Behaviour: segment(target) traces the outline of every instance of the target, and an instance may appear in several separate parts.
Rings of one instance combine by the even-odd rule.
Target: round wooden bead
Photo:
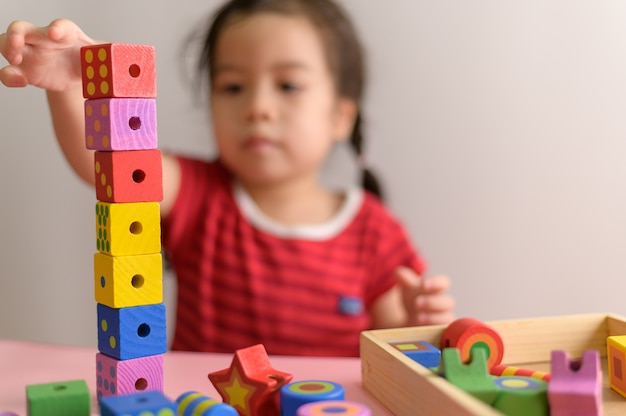
[[[312,402],[316,402],[324,400],[344,400],[345,394],[343,386],[334,382],[322,380],[306,380],[304,381],[292,382],[282,387],[280,391],[280,396],[281,416],[295,416],[298,408],[305,404]]]
[[[470,353],[473,348],[484,348],[487,352],[488,357],[487,366],[489,370],[502,361],[504,350],[504,344],[499,334],[490,326],[478,320],[471,318],[461,318],[454,321],[446,327],[441,338],[441,349],[450,348],[458,348],[460,351],[460,357],[463,362],[469,362],[471,356]]]
[[[366,406],[359,403],[347,401],[318,401],[320,402],[309,403],[302,406],[297,410],[297,416],[371,416],[371,410]]]
[[[548,383],[542,380],[534,378],[522,376],[504,376],[494,378],[494,383],[497,389],[497,394],[492,406],[507,415],[514,416],[534,415],[539,416],[548,416],[550,413],[547,394]]]
[[[238,413],[234,407],[216,400],[194,391],[190,391],[184,393],[177,398],[178,410],[177,414],[180,416],[238,416]]]

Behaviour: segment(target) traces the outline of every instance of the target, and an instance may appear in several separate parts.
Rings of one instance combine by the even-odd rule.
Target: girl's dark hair
[[[197,68],[200,81],[210,79],[213,75],[214,53],[218,38],[225,28],[236,19],[242,19],[260,12],[270,12],[291,15],[298,15],[306,17],[318,28],[324,44],[331,71],[335,76],[335,83],[339,96],[354,100],[358,107],[362,98],[365,80],[364,53],[353,25],[342,8],[331,0],[230,0],[217,10],[212,24],[205,37]],[[383,199],[382,189],[378,181],[364,162],[363,152],[362,117],[359,109],[350,139],[350,143],[356,155],[359,167],[362,171],[362,187]]]

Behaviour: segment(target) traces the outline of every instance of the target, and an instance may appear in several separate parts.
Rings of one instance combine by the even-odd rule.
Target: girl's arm
[[[25,21],[16,21],[10,24],[5,33],[0,34],[0,52],[10,65],[0,68],[0,82],[9,87],[22,87],[32,85],[46,90],[55,134],[64,156],[77,175],[90,185],[94,186],[93,151],[86,149],[84,137],[85,131],[80,60],[80,50],[81,46],[104,43],[92,40],[74,23],[66,19],[57,19],[45,27],[38,27]],[[167,215],[173,204],[179,188],[180,174],[177,161],[169,155],[163,155],[163,176],[164,198],[161,204],[162,215]]]
[[[91,185],[94,185],[93,158],[93,151],[86,150],[84,142],[84,120],[81,71],[80,66],[80,50],[82,46],[99,43],[90,38],[74,23],[65,19],[57,19],[45,27],[38,27],[28,22],[14,21],[8,27],[6,33],[0,34],[0,51],[10,65],[0,68],[0,82],[9,87],[23,87],[32,85],[46,90],[54,129],[58,142],[68,162],[78,176]]]
[[[78,176],[90,185],[94,187],[94,160],[93,151],[86,148],[85,141],[84,100],[82,96],[82,87],[79,85],[69,90],[63,91],[47,91],[47,97],[54,130],[59,145],[67,161]]]

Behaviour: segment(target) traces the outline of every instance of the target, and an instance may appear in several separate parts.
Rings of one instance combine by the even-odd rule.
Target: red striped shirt
[[[172,348],[177,350],[230,352],[262,342],[269,354],[332,356],[359,356],[359,332],[369,328],[370,321],[367,311],[374,301],[394,285],[393,269],[401,265],[411,267],[421,274],[425,266],[411,245],[401,225],[375,197],[366,193],[355,215],[339,233],[327,239],[282,238],[252,225],[240,210],[233,193],[231,177],[220,164],[179,158],[182,176],[179,194],[171,212],[163,221],[163,246],[177,276],[178,291],[175,333]]]

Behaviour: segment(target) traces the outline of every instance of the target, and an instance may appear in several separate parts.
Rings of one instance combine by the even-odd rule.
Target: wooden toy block
[[[548,383],[542,380],[534,378],[522,376],[503,376],[492,379],[497,388],[497,394],[491,406],[508,416],[548,416],[550,413],[547,396]]]
[[[166,319],[165,306],[162,302],[161,304],[140,306],[116,309],[101,304],[97,304],[98,328],[98,347],[99,351],[112,357],[123,360],[165,353],[167,348]]]
[[[87,385],[84,380],[72,380],[66,381],[41,384],[26,385],[27,407],[28,416],[55,416],[59,415],[70,416],[91,416],[91,402],[90,393]]]
[[[160,205],[156,202],[122,203],[96,202],[96,246],[99,252],[115,256],[124,256],[161,253]]]
[[[161,154],[159,150],[138,150],[134,151],[116,151],[112,152],[96,151],[94,164],[96,181],[95,185],[97,200],[105,202],[154,202],[162,200],[163,195],[162,184],[162,171]]]
[[[120,308],[161,303],[163,302],[162,266],[162,254],[152,254],[132,256],[111,256],[97,252],[94,256],[94,278],[95,298],[96,302],[114,308]]]
[[[116,395],[121,395],[132,394],[144,391],[163,391],[164,385],[163,355],[162,354],[125,360],[119,360],[102,353],[96,353],[96,370],[97,392],[97,397]]]
[[[486,350],[488,359],[487,364],[489,369],[496,365],[501,363],[504,352],[504,344],[498,332],[488,325],[482,322],[472,318],[460,318],[449,324],[444,331],[441,337],[441,349],[454,347],[460,350],[462,361],[467,362],[470,356],[470,352],[475,348],[482,348]]]
[[[156,391],[150,391],[121,396],[114,396],[102,397],[99,399],[101,416],[176,416],[176,404],[166,397],[163,393]]]
[[[178,416],[237,416],[239,415],[235,408],[227,404],[206,396],[198,392],[192,391],[184,393],[178,397],[176,401],[178,406]]]
[[[442,352],[439,374],[444,377],[451,383],[487,404],[491,404],[494,400],[497,394],[497,389],[493,382],[493,377],[488,373],[487,362],[487,352],[484,348],[479,348],[472,350],[469,362],[465,363],[461,361],[460,349],[455,348],[445,348]]]
[[[581,359],[572,359],[565,350],[553,350],[551,356],[551,380],[548,387],[548,397],[552,416],[602,416],[602,373],[600,361],[600,355],[598,351],[589,349],[584,352]]]
[[[330,400],[326,401],[315,402],[303,405],[297,411],[296,416],[320,416],[324,415],[335,416],[371,416],[371,410],[366,406],[362,404],[350,401],[341,401]]]
[[[388,344],[413,339],[421,339],[440,346],[441,336],[447,325],[433,325],[420,327],[386,329],[365,331],[361,333],[360,351],[363,387],[395,416],[419,416],[442,415],[469,416],[503,416],[501,412],[463,392],[443,378],[435,376],[432,371],[416,363]],[[585,351],[591,349],[599,351],[604,366],[607,360],[607,336],[626,335],[626,316],[603,313],[539,317],[512,320],[490,321],[486,323],[499,333],[506,347],[502,363],[549,372],[552,351],[559,348],[567,351],[574,357],[581,357]],[[606,416],[626,414],[626,401],[611,391],[607,377],[604,383],[603,411]]]
[[[395,348],[416,362],[427,368],[434,368],[439,366],[441,354],[440,350],[426,341],[421,340],[419,341],[395,342],[389,344],[394,348]]]
[[[490,369],[490,374],[494,376],[521,376],[534,378],[548,382],[550,381],[550,373],[541,371],[539,371],[500,364],[499,364]]]
[[[611,336],[607,337],[607,361],[609,384],[612,389],[626,398],[626,335],[620,335],[618,336]]]
[[[86,46],[80,50],[83,88],[83,96],[88,99],[108,97],[149,98],[156,98],[156,69],[155,50],[153,46],[132,44],[110,43],[98,45]]]
[[[281,416],[296,416],[298,408],[307,403],[332,400],[344,400],[345,396],[345,391],[342,385],[331,381],[317,380],[307,380],[303,381],[293,382],[283,386],[280,390],[280,400]]]
[[[86,148],[94,150],[107,151],[120,151],[156,149],[158,143],[157,130],[156,99],[128,98],[102,98],[100,99],[86,100],[84,104]]]
[[[236,351],[230,367],[219,371],[209,373],[208,377],[224,401],[234,407],[241,416],[280,416],[278,401],[280,388],[291,381],[293,377],[292,374],[273,369],[265,348],[261,343],[253,346]]]

